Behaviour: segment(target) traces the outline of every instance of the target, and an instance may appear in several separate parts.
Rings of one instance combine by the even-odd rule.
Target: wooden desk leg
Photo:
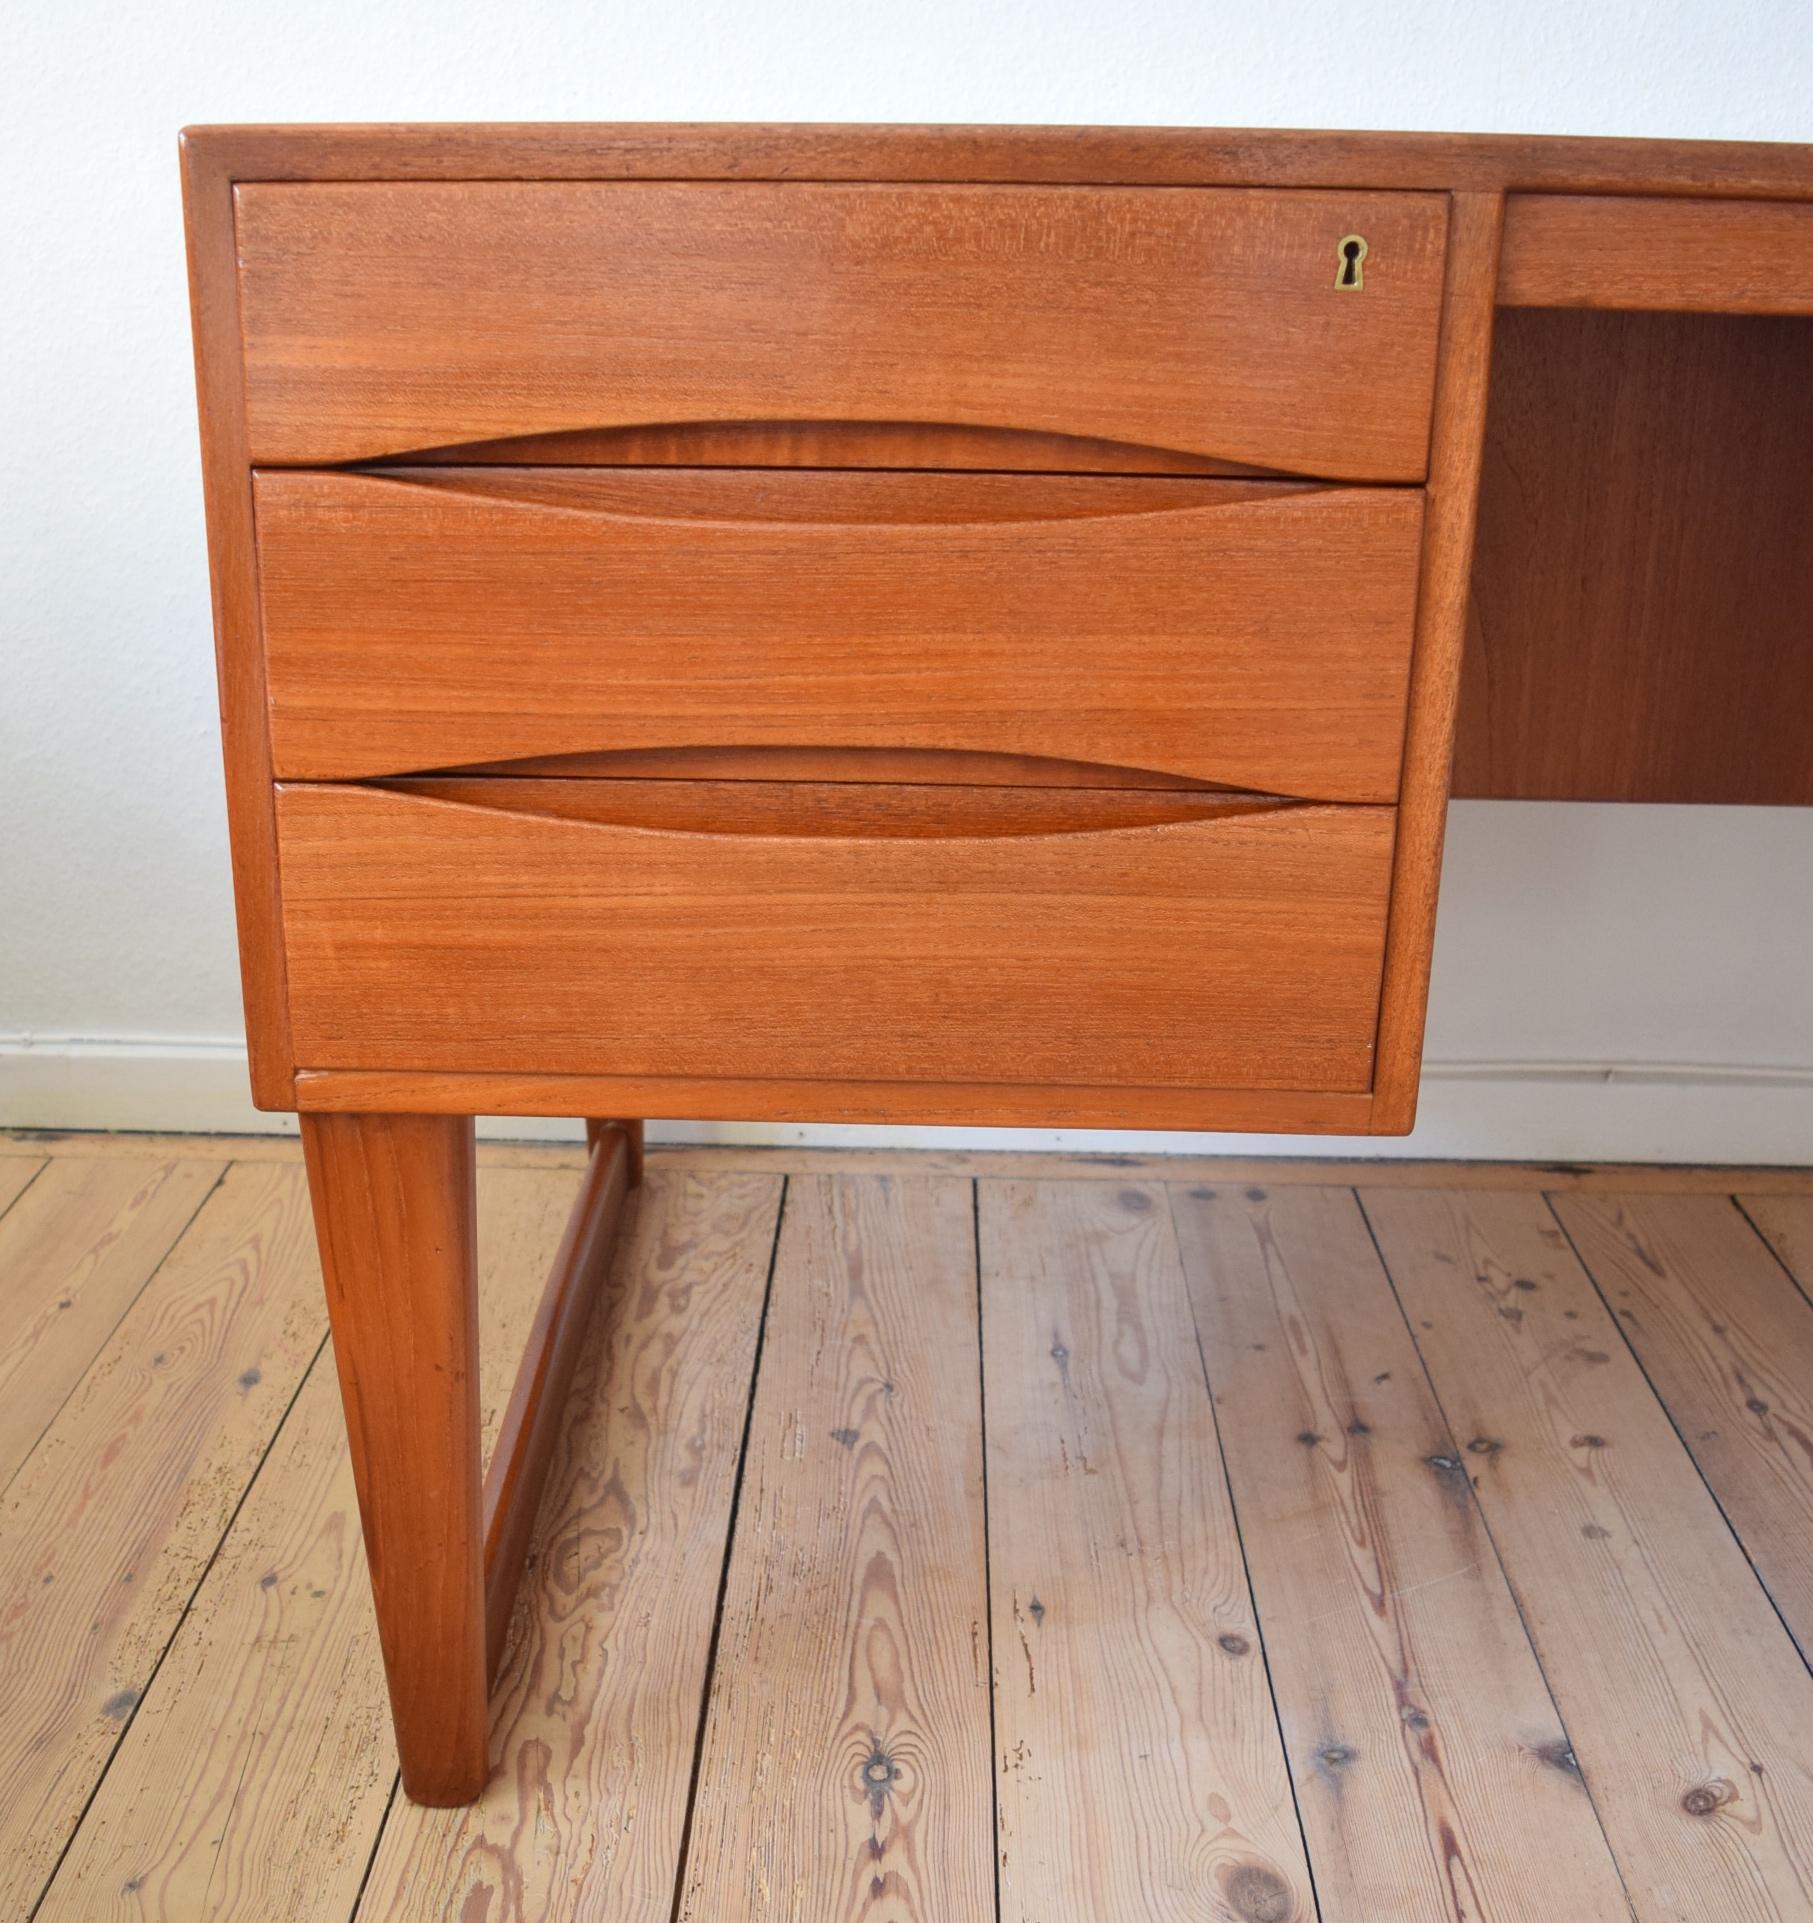
[[[642,1120],[588,1118],[585,1123],[588,1147],[596,1148],[602,1130],[613,1129],[623,1132],[628,1152],[628,1186],[634,1188],[640,1185],[643,1177],[645,1152],[644,1125]]]
[[[405,1792],[417,1804],[456,1805],[476,1799],[488,1776],[488,1721],[476,1295],[475,1139],[471,1117],[305,1113],[301,1125],[335,1351]]]

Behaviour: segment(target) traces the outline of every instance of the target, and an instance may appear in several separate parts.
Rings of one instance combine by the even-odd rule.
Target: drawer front
[[[854,429],[874,465],[894,428],[900,465],[1135,467],[1208,462],[1328,478],[1413,481],[1425,473],[1447,226],[1446,196],[1416,193],[790,183],[381,183],[241,185],[235,200],[251,454],[258,463],[323,465],[517,437],[603,436],[577,458],[645,453],[649,435],[758,428],[745,459],[821,459],[814,428]],[[1338,285],[1347,236],[1365,239],[1360,287]]]
[[[280,778],[346,779],[504,761],[676,749],[886,749],[1048,757],[1311,799],[1388,802],[1397,795],[1422,513],[1421,492],[1192,479],[429,468],[373,474],[261,471],[256,481],[256,523],[274,768]]]
[[[502,782],[490,801],[482,779],[457,785],[465,798],[364,786],[279,785],[277,811],[292,1029],[299,1067],[968,1084],[1362,1091],[1370,1086],[1394,826],[1392,809],[1173,801],[1175,819],[1153,818],[1161,798],[1112,796],[1098,822],[1087,794],[1028,817],[1025,798],[952,789],[864,791],[842,821],[834,797],[791,798],[784,784],[723,784],[726,793],[649,802],[634,783]],[[892,802],[897,832],[875,833],[874,811]]]

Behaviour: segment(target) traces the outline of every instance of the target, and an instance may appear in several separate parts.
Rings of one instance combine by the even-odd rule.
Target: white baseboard
[[[1425,1066],[1420,1125],[1405,1138],[1298,1137],[1023,1129],[1001,1130],[662,1121],[651,1125],[650,1138],[666,1142],[942,1148],[980,1147],[1147,1153],[1180,1152],[1240,1155],[1346,1155],[1510,1160],[1794,1164],[1813,1158],[1813,1067],[1762,1068],[1735,1064],[1431,1062]],[[243,1047],[229,1042],[130,1039],[92,1040],[0,1036],[0,1127],[295,1133],[294,1116],[261,1114],[248,1101]],[[498,1139],[578,1139],[576,1121],[490,1117],[481,1132]]]

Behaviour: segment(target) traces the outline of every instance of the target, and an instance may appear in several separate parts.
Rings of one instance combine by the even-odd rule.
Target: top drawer
[[[1353,480],[1415,481],[1425,474],[1447,222],[1446,197],[1415,193],[786,183],[382,183],[241,185],[235,197],[251,454],[262,465],[335,463],[529,437],[536,459],[582,459],[701,458],[701,433],[738,460],[821,463],[839,431],[860,441],[859,464],[1149,470],[1230,467]],[[1342,241],[1364,237],[1361,287],[1338,286]]]

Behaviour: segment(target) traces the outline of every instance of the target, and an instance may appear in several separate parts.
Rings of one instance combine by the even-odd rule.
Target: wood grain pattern
[[[319,1298],[301,1170],[268,1165],[230,1170],[120,1324],[9,1488],[0,1517],[0,1913],[24,1916],[34,1904],[322,1339]]]
[[[592,467],[660,466],[736,468],[754,467],[1190,475],[1232,475],[1264,473],[1236,462],[1084,436],[970,425],[884,421],[790,421],[754,420],[570,430],[547,434],[515,435],[415,451],[388,461],[411,463],[547,464]]]
[[[264,656],[260,636],[244,386],[231,154],[212,142],[182,142],[182,182],[220,715],[243,997],[253,1101],[262,1109],[290,1108],[293,1078],[281,940]]]
[[[13,1206],[0,1213],[0,1489],[4,1489],[88,1368],[114,1328],[224,1172],[224,1162],[182,1157],[146,1165],[114,1160],[65,1161],[47,1168]]]
[[[333,1070],[303,1072],[296,1081],[298,1106],[316,1112],[406,1111],[543,1116],[606,1108],[633,1109],[652,1115],[683,1113],[695,1119],[937,1123],[943,1125],[1166,1128],[1337,1134],[1366,1134],[1372,1106],[1370,1094],[1232,1089],[1183,1090],[1148,1087],[1085,1087],[1053,1083],[1029,1084],[852,1083],[825,1079],[760,1080],[585,1075]]]
[[[484,1553],[481,1505],[474,1141],[471,1117],[307,1116],[303,1141],[353,1468],[405,1790],[416,1802],[466,1803],[480,1791],[488,1774]]]
[[[1367,1176],[1364,1165],[1251,1160],[660,1149],[579,1375],[497,1705],[504,1764],[473,1811],[427,1812],[397,1801],[364,1897],[364,1917],[668,1923],[743,1413],[783,1168],[876,1177],[1033,1171],[1064,1201],[1038,1235],[1060,1265],[1090,1258],[1131,1212],[1119,1198],[1167,1175],[1198,1295],[1212,1281],[1221,1331],[1202,1324],[1259,1610],[1247,1662],[1267,1661],[1291,1737],[1303,1675],[1325,1680],[1327,1699],[1300,1711],[1312,1756],[1298,1774],[1324,1914],[1451,1914],[1422,1872],[1445,1790],[1457,1810],[1448,1893],[1494,1923],[1503,1889],[1466,1879],[1495,1833],[1526,1841],[1516,1890],[1536,1914],[1596,1917],[1603,1885],[1571,1853],[1586,1800],[1564,1754],[1512,1737],[1530,1703],[1503,1661],[1502,1622],[1463,1567],[1480,1538],[1446,1461],[1468,1467],[1540,1641],[1553,1642],[1577,1699],[1563,1736],[1602,1801],[1628,1874],[1637,1923],[1802,1917],[1793,1856],[1768,1851],[1806,1801],[1803,1700],[1784,1691],[1780,1757],[1731,1741],[1729,1759],[1709,1781],[1701,1759],[1723,1736],[1750,1734],[1760,1648],[1799,1670],[1748,1563],[1714,1521],[1651,1388],[1663,1388],[1690,1445],[1692,1401],[1650,1361],[1650,1381],[1636,1367],[1549,1218],[1543,1258],[1567,1265],[1567,1286],[1482,1229],[1447,1269],[1432,1244],[1428,1288],[1450,1314],[1440,1340],[1489,1382],[1472,1409],[1458,1408],[1436,1331],[1411,1318],[1454,1415],[1536,1410],[1530,1424],[1448,1431],[1410,1354],[1350,1204],[1315,1187]],[[116,1161],[147,1177],[158,1163],[229,1156],[281,1159],[235,1169],[151,1282],[127,1323],[163,1291],[237,1188],[239,1230],[216,1238],[216,1279],[244,1267],[288,1263],[311,1371],[194,1594],[147,1624],[155,1648],[122,1736],[91,1752],[85,1780],[98,1788],[41,1909],[39,1923],[255,1914],[274,1923],[346,1917],[392,1780],[381,1672],[299,1190],[284,1221],[247,1198],[296,1181],[299,1144],[0,1134],[0,1195],[35,1171]],[[1737,1187],[1743,1172],[1375,1164],[1368,1199],[1384,1186],[1419,1211],[1435,1202],[1465,1223],[1472,1209],[1536,1207],[1533,1186],[1599,1199],[1612,1256],[1631,1265],[1633,1299],[1727,1295],[1728,1361],[1778,1348],[1788,1393],[1770,1406],[1792,1415],[1793,1347],[1751,1316],[1761,1278],[1710,1228],[1721,1202],[1675,1216],[1681,1192]],[[60,1559],[49,1594],[78,1566],[94,1572],[62,1616],[7,1644],[0,1687],[12,1686],[16,1655],[76,1676],[96,1600],[133,1596],[98,1550],[197,1461],[191,1423],[165,1406],[122,1445],[116,1420],[84,1423],[62,1486],[101,1493],[56,1510]],[[493,1432],[578,1180],[578,1145],[500,1145],[479,1182],[480,1403]],[[1136,1860],[1170,1806],[1137,1760],[1124,1799],[1099,1794],[1114,1777],[1098,1732],[1121,1721],[1116,1693],[1045,1780],[1073,1781],[1096,1861]],[[1165,1528],[1100,1501],[1100,1566],[1072,1558],[1092,1594],[1182,1561]],[[1813,1256],[1813,1211],[1804,1205],[1813,1171],[1751,1171],[1741,1199],[1786,1261]],[[1067,1342],[1073,1386],[1097,1354],[1111,1370],[1138,1369],[1136,1339],[1150,1334],[1143,1296],[1105,1289],[1094,1345]],[[942,1360],[966,1345],[974,1378],[976,1298],[950,1289],[923,1313],[936,1327],[921,1367],[953,1408],[958,1371]],[[1121,1400],[1086,1435],[1085,1504],[1109,1463],[1167,1461]],[[1042,1709],[1058,1634],[1078,1634],[1079,1611],[1040,1590],[1034,1645]],[[0,1623],[38,1606],[39,1567],[9,1564],[12,1514],[0,1529]],[[261,1453],[206,1451],[199,1475],[230,1509]],[[1428,1800],[1376,1793],[1415,1742],[1437,1746],[1415,1760]],[[1121,1662],[1141,1647],[1125,1616],[1106,1610],[1086,1625]],[[974,1414],[915,1445],[936,1458],[974,1454]],[[886,1259],[910,1275],[918,1237],[906,1210],[889,1221]],[[1718,1779],[1763,1762],[1763,1818]],[[786,1704],[776,1710],[774,1779],[797,1781]],[[805,1857],[804,1883],[831,1906],[852,1892]],[[1401,1666],[1427,1729],[1402,1720],[1388,1685]],[[1492,1289],[1470,1281],[1469,1254],[1487,1248],[1505,1257]],[[923,1530],[924,1552],[947,1578],[975,1571]],[[223,1375],[218,1383],[226,1423],[257,1393]],[[1193,1242],[1194,1218],[1225,1212],[1211,1259]],[[1116,1900],[1183,1901],[1121,1875]],[[1168,1320],[1151,1346],[1173,1364],[1189,1345]],[[1644,1305],[1640,1345],[1677,1332]],[[0,1910],[32,1910],[34,1889],[7,1884]],[[963,1806],[987,1853],[988,1799]],[[823,1289],[828,1261],[801,1265],[802,1287]],[[1073,1913],[1076,1884],[1038,1922]],[[1632,1512],[1640,1534],[1597,1537]],[[1398,1632],[1349,1636],[1355,1618]],[[1357,1901],[1353,1881],[1370,1866],[1371,1898]],[[1342,1492],[1332,1521],[1315,1490]],[[1326,1837],[1317,1824],[1325,1805],[1340,1813]]]
[[[1373,490],[1267,476],[1218,477],[1210,487],[1200,477],[1083,475],[1049,472],[808,471],[788,474],[702,465],[617,468],[584,464],[493,463],[468,466],[453,458],[425,465],[407,459],[342,470],[259,468],[254,481],[273,493],[305,484],[344,480],[425,492],[412,511],[432,514],[463,502],[536,508],[631,522],[703,523],[707,532],[805,526],[823,539],[836,529],[844,539],[885,539],[891,531],[1006,527],[1144,517],[1183,510],[1321,503],[1365,504],[1382,498]],[[361,491],[355,502],[397,500],[407,506],[407,496]],[[343,532],[347,517],[324,515],[330,532]]]
[[[1563,195],[1515,195],[1508,201],[1498,301],[1504,306],[1813,315],[1813,204]]]
[[[1274,796],[1217,789],[1034,787],[997,784],[974,789],[947,783],[912,785],[856,781],[524,779],[506,775],[406,777],[369,785],[390,793],[567,820],[684,834],[881,839],[900,837],[976,839],[1086,833],[1187,821],[1209,821],[1297,806]]]
[[[1607,1312],[1540,1196],[1365,1190],[1364,1205],[1454,1435],[1465,1439],[1460,1473],[1470,1475],[1641,1923],[1729,1923],[1734,1916],[1788,1923],[1813,1909],[1813,1777],[1808,1776],[1805,1731],[1813,1725],[1813,1682]]]
[[[1731,144],[1133,129],[498,126],[191,129],[184,150],[235,861],[257,1099],[278,1107],[296,1096],[278,929],[264,673],[253,590],[241,349],[278,456],[469,452],[470,460],[1070,464],[1074,471],[1235,468],[1416,481],[1436,459],[1388,953],[1379,1008],[1377,1098],[1341,1125],[1400,1132],[1412,1122],[1455,687],[1449,647],[1465,576],[1468,407],[1478,392],[1486,227],[1506,193],[1518,200],[1505,292],[1520,299],[1569,220],[1623,242],[1582,246],[1566,299],[1722,299],[1748,307],[1797,301],[1813,149]],[[1524,670],[1515,637],[1470,673],[1468,777],[1482,792],[1645,793],[1668,799],[1806,800],[1808,762],[1791,735],[1801,651],[1786,646],[1806,544],[1781,522],[1800,490],[1771,478],[1803,412],[1793,389],[1755,437],[1730,405],[1726,435],[1740,462],[1762,451],[1746,486],[1704,485],[1705,514],[1632,518],[1661,533],[1629,566],[1517,565],[1515,531],[1494,592],[1533,610],[1534,666]],[[1660,633],[1659,665],[1621,708],[1629,664],[1578,609],[1627,571],[1634,633]],[[1098,1098],[1056,1081],[1048,1114],[1015,1092],[985,1109],[976,1082],[948,1120],[1105,1122]],[[1311,271],[1333,215],[1371,240],[1369,290],[1356,300]],[[1554,511],[1567,532],[1609,519],[1648,466],[1615,452],[1605,499],[1562,485]],[[1136,1111],[1157,1121],[1256,1125],[1237,1098],[1181,1113],[1161,1099]],[[1439,304],[1453,423],[1430,430]],[[1652,274],[1633,221],[1689,238]],[[757,1095],[763,1115],[810,1097],[804,1077]],[[1712,583],[1732,584],[1733,636],[1701,604]],[[1364,759],[1398,734],[1361,728],[1334,756]],[[1766,351],[1794,376],[1813,360],[1783,335]],[[906,1103],[869,1089],[867,1119],[907,1119]],[[683,1109],[727,1097],[677,1075]],[[1464,267],[1442,260],[1451,196]],[[243,214],[245,327],[235,251],[234,196]],[[1756,744],[1725,717],[1761,716]],[[1269,1101],[1265,1119],[1307,1125]]]
[[[495,1677],[503,1652],[518,1587],[555,1446],[566,1419],[570,1389],[593,1307],[604,1281],[629,1185],[629,1147],[622,1131],[606,1130],[594,1146],[570,1220],[550,1266],[521,1350],[519,1365],[499,1426],[483,1484],[484,1618],[487,1681]]]
[[[251,180],[423,180],[603,178],[1082,182],[1176,186],[1363,187],[1489,192],[1527,190],[1813,198],[1813,147],[1780,143],[1328,130],[906,125],[575,123],[439,123],[423,125],[202,126],[186,129],[183,143],[235,178]]]
[[[978,1187],[999,1815],[999,1877],[1002,1923],[1035,1923],[1085,1913],[1097,1923],[1304,1923],[1316,1914],[1169,1212],[1162,1188],[986,1182]]]
[[[1554,1197],[1556,1213],[1680,1432],[1804,1657],[1813,1664],[1813,1306],[1730,1199],[1717,1196],[1572,1196]]]
[[[490,1923],[666,1923],[670,1919],[718,1585],[727,1545],[737,1462],[782,1188],[778,1176],[652,1176],[638,1198],[614,1267],[609,1305],[592,1322],[544,1504],[531,1581],[524,1583],[494,1712],[500,1766],[478,1804],[455,1812],[394,1808],[359,1916],[362,1923],[482,1916]]]
[[[1462,1923],[1628,1923],[1629,1904],[1482,1519],[1453,1464],[1469,1461],[1445,1426],[1350,1189],[1187,1186],[1170,1193],[1270,1671],[1324,1917],[1416,1917]]]
[[[972,1194],[967,1182],[805,1179],[789,1184],[722,1621],[711,1712],[704,1731],[691,1843],[676,1913],[679,1923],[719,1920],[979,1918],[994,1904],[989,1809],[990,1734]]]
[[[349,1917],[391,1796],[397,1769],[354,1487],[332,1356],[322,1351],[110,1766],[38,1915],[39,1923],[81,1923],[113,1915],[169,1923],[255,1916],[262,1923],[311,1923]],[[567,1171],[496,1170],[480,1177],[479,1256],[481,1337],[488,1352],[513,1357],[535,1306],[534,1278],[546,1270],[561,1237],[576,1179]],[[484,1429],[496,1436],[504,1395],[487,1385]]]
[[[1397,795],[1423,506],[1416,491],[1300,488],[1239,482],[1045,477],[473,470],[445,468],[369,474],[260,472],[258,539],[275,764],[281,777],[334,779],[596,751],[702,748],[956,750],[1100,762],[1307,798],[1388,803]]]
[[[253,1916],[275,1923],[308,1923],[348,1915],[395,1781],[395,1754],[332,1360],[321,1355],[173,1647],[129,1728],[36,1917],[43,1923],[90,1923],[101,1917],[176,1923]]]
[[[652,832],[346,787],[286,785],[279,796],[293,1027],[307,1066],[749,1078],[1040,1082],[1365,1091],[1369,1085],[1393,823],[1389,810],[1310,807],[1101,833],[954,840],[752,837]]]
[[[1495,314],[1494,297],[1504,206],[1497,196],[1457,195],[1454,199],[1418,593],[1416,628],[1391,894],[1391,912],[1379,1011],[1372,1129],[1379,1133],[1408,1133],[1414,1126],[1460,683]]]
[[[261,464],[327,465],[459,442],[574,429],[735,421],[886,421],[1016,429],[1115,440],[1311,475],[1404,482],[1423,476],[1447,208],[1440,196],[885,184],[493,181],[239,186],[235,197],[252,457]],[[1340,239],[1357,231],[1369,240],[1363,300],[1336,289]]]
[[[1813,438],[1813,319],[1523,311],[1499,316],[1454,793],[1463,796],[1770,805],[1813,804],[1813,767],[1803,719],[1813,708],[1813,655],[1805,610],[1813,603],[1813,543],[1806,539],[1806,479]]]

